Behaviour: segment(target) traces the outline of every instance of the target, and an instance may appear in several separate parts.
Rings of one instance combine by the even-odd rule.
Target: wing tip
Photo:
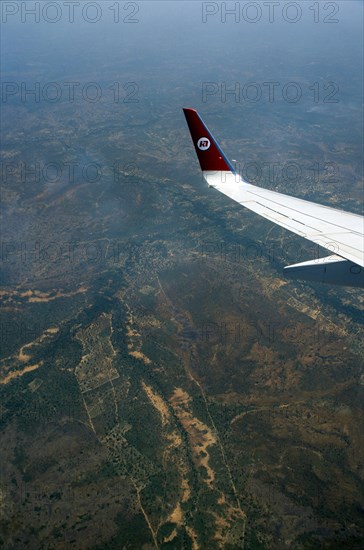
[[[196,109],[184,107],[183,110],[195,149],[200,165],[202,171],[223,171],[235,173],[236,172],[228,159],[200,116]]]

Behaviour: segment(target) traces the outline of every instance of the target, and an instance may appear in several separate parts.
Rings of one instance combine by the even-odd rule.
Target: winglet
[[[195,109],[187,108],[183,109],[191,135],[191,136],[202,171],[225,171],[235,173],[236,172],[232,165],[225,155],[217,142]]]

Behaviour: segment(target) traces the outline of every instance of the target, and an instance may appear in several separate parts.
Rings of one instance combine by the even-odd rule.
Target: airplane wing
[[[329,250],[329,256],[285,267],[283,272],[289,277],[352,286],[364,287],[364,217],[259,187],[244,181],[236,171],[195,109],[183,109],[203,175],[209,186],[218,190],[240,204],[284,228]]]

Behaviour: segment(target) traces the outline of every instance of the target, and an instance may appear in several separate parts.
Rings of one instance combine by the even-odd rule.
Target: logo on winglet
[[[210,141],[208,138],[204,137],[203,137],[198,140],[197,145],[198,149],[204,151],[210,148]]]

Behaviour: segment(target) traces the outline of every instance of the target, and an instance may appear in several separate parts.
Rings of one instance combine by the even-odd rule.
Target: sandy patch
[[[216,443],[216,436],[207,425],[193,416],[190,407],[191,398],[188,393],[181,388],[175,388],[170,400],[171,405],[187,433],[189,442],[195,463],[198,467],[204,467],[207,473],[206,483],[211,487],[216,475],[209,464],[210,457],[207,449]]]
[[[0,384],[6,384],[12,380],[13,379],[22,376],[28,372],[34,371],[35,370],[42,366],[43,362],[34,365],[30,365],[24,368],[23,370],[19,371],[13,371],[8,374],[4,379],[0,381]]]
[[[170,413],[166,404],[163,400],[158,394],[154,392],[152,388],[142,381],[142,386],[144,390],[152,404],[159,413],[161,418],[161,422],[163,427],[169,422],[170,418]]]

